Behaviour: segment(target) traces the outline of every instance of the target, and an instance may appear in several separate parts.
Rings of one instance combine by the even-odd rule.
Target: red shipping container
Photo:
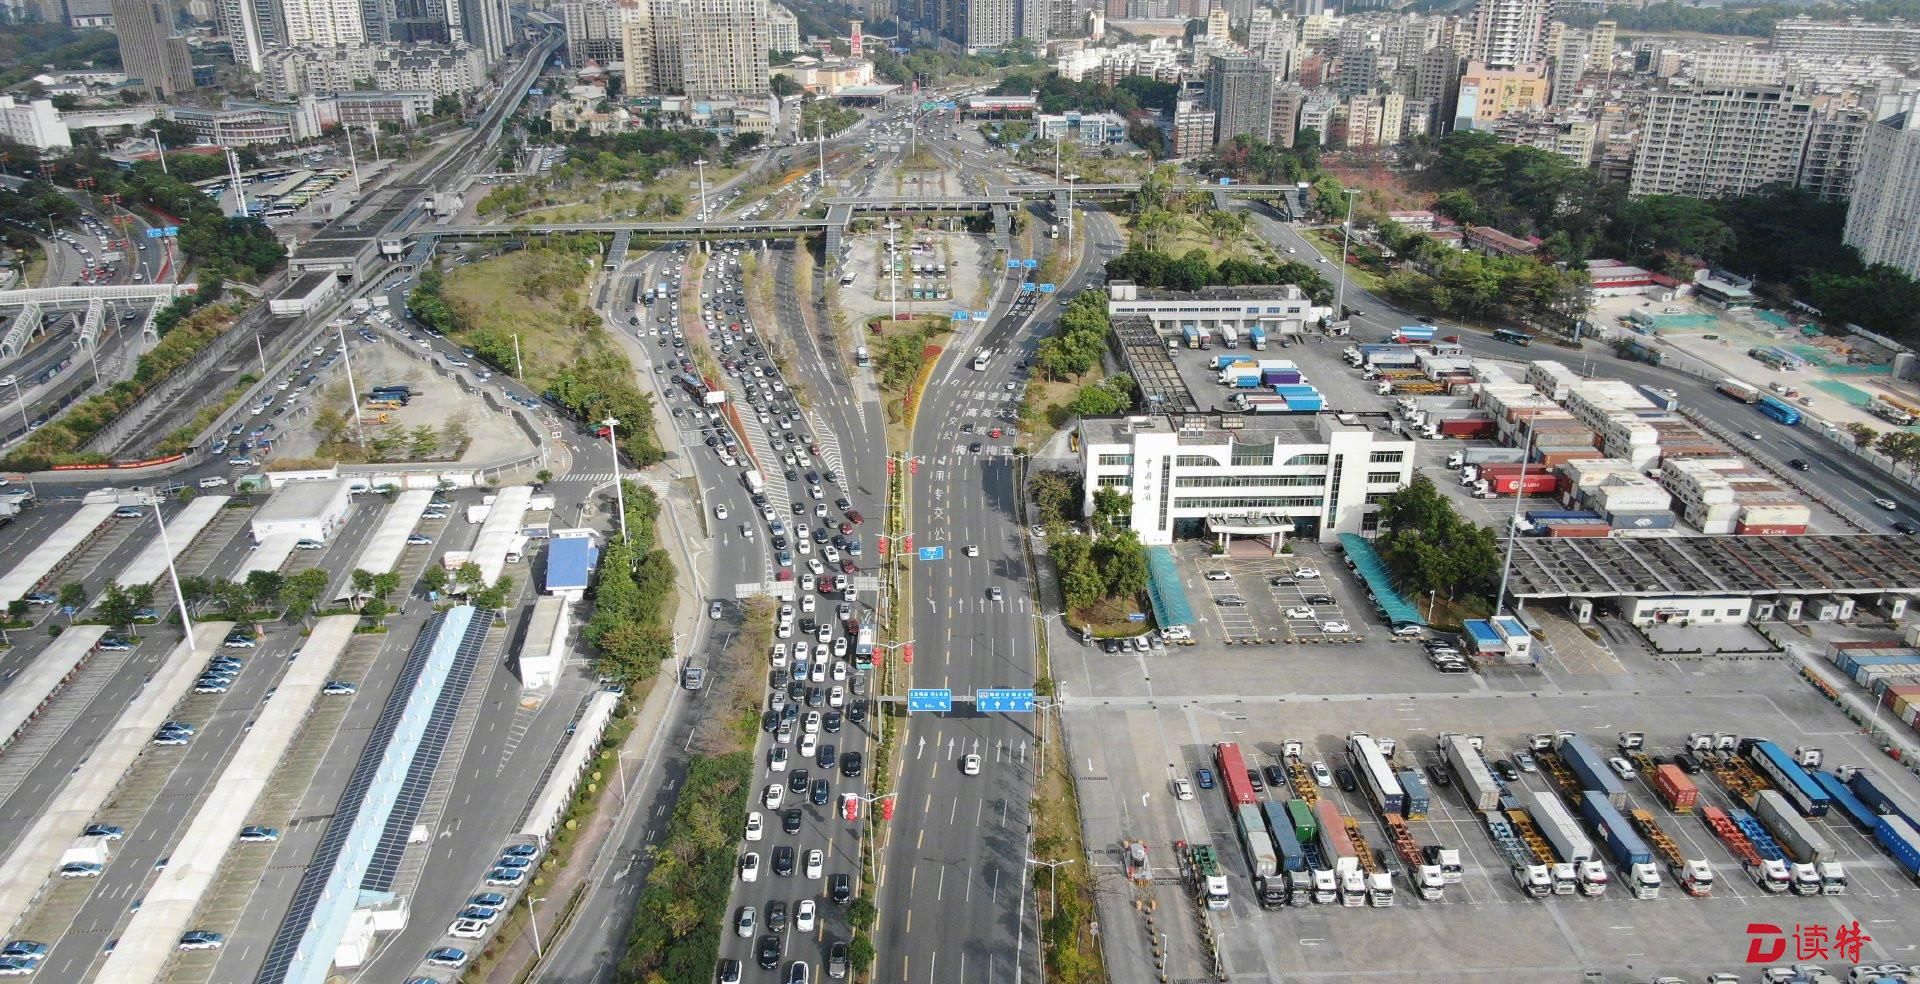
[[[1547,523],[1545,527],[1548,536],[1557,538],[1580,537],[1604,537],[1611,534],[1612,528],[1609,524],[1567,523],[1563,524]]]
[[[1258,802],[1247,773],[1245,761],[1237,744],[1230,742],[1220,742],[1215,746],[1215,763],[1220,772],[1219,779],[1230,803],[1235,806],[1254,805]]]
[[[1503,495],[1513,494],[1534,495],[1558,491],[1558,478],[1554,474],[1535,471],[1522,476],[1517,475],[1487,478],[1490,490]]]
[[[1689,813],[1698,802],[1699,792],[1694,782],[1677,765],[1663,764],[1656,768],[1654,776],[1654,786],[1662,799],[1674,813]]]
[[[1493,421],[1485,419],[1454,419],[1441,421],[1438,432],[1445,436],[1464,439],[1475,438],[1491,435],[1493,428]]]
[[[1805,524],[1749,524],[1741,523],[1736,525],[1735,531],[1736,535],[1803,535],[1807,528]]]

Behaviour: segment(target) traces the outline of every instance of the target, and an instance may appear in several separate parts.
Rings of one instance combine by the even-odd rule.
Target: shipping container
[[[1501,786],[1493,777],[1484,759],[1468,738],[1462,735],[1448,735],[1443,738],[1443,750],[1456,782],[1470,807],[1477,811],[1493,810],[1498,806],[1501,794]]]
[[[1266,822],[1268,832],[1274,841],[1280,857],[1281,870],[1289,872],[1303,872],[1307,870],[1305,856],[1285,803],[1278,801],[1266,801],[1261,804],[1261,812]]]
[[[1556,750],[1579,782],[1582,789],[1599,791],[1617,807],[1625,805],[1627,800],[1626,790],[1619,779],[1611,770],[1604,755],[1584,736],[1572,735],[1559,739]]]
[[[1670,511],[1624,512],[1611,513],[1608,518],[1611,525],[1616,529],[1648,530],[1671,529],[1676,525],[1678,518],[1676,514]]]
[[[1636,390],[1653,404],[1656,409],[1665,412],[1672,412],[1678,408],[1678,402],[1676,398],[1671,392],[1647,386],[1635,386]]]
[[[1874,832],[1876,841],[1887,850],[1911,880],[1920,880],[1920,834],[1909,821],[1896,815],[1883,815]]]
[[[1653,861],[1651,851],[1620,813],[1616,805],[1598,790],[1587,790],[1581,796],[1579,802],[1582,817],[1590,824],[1602,840],[1611,859],[1623,870],[1629,870],[1636,865],[1651,865]]]
[[[1735,525],[1735,534],[1746,536],[1796,536],[1805,534],[1808,527],[1804,524],[1762,524],[1741,522]]]
[[[1908,807],[1905,801],[1895,799],[1890,792],[1891,783],[1884,779],[1876,779],[1873,774],[1863,769],[1856,769],[1846,777],[1846,785],[1858,799],[1874,812],[1882,815],[1897,814],[1910,825],[1914,824],[1918,811]]]
[[[1428,815],[1430,808],[1430,797],[1428,784],[1418,771],[1413,769],[1402,769],[1397,775],[1406,798],[1406,819],[1423,819]]]
[[[1482,480],[1487,481],[1489,490],[1499,495],[1509,495],[1514,494],[1527,495],[1550,494],[1558,489],[1558,477],[1551,473],[1535,471],[1525,475],[1499,476],[1489,479],[1482,475]]]
[[[1303,843],[1313,842],[1317,838],[1318,820],[1312,809],[1305,801],[1297,799],[1288,799],[1285,805],[1297,839]]]
[[[1230,804],[1235,807],[1256,804],[1257,800],[1247,773],[1246,763],[1237,744],[1230,742],[1221,742],[1215,746],[1215,762],[1220,774],[1219,778]]]
[[[1566,520],[1570,519],[1587,520],[1600,518],[1597,513],[1584,510],[1569,510],[1532,509],[1524,511],[1524,516],[1529,522],[1538,523],[1551,520]]]
[[[1614,530],[1604,519],[1592,521],[1554,521],[1543,525],[1544,535],[1551,538],[1601,538],[1610,536]]]
[[[1256,351],[1265,351],[1267,342],[1267,336],[1263,327],[1257,325],[1249,328],[1249,342]]]
[[[1234,811],[1236,827],[1253,874],[1260,877],[1272,877],[1279,872],[1279,860],[1261,810],[1256,804],[1239,805]]]
[[[1343,873],[1357,868],[1358,862],[1357,852],[1345,826],[1345,819],[1332,800],[1322,798],[1315,804],[1314,809],[1318,823],[1318,840],[1325,861],[1333,866],[1335,871]]]
[[[1698,802],[1699,789],[1684,770],[1673,764],[1663,764],[1656,767],[1652,779],[1653,786],[1664,803],[1675,813],[1690,813]]]
[[[1465,417],[1439,420],[1437,431],[1441,436],[1457,439],[1477,439],[1489,437],[1494,433],[1494,424],[1491,419],[1483,417]]]
[[[1719,392],[1737,400],[1750,404],[1757,402],[1760,396],[1760,390],[1756,387],[1736,379],[1730,378],[1724,378],[1714,388]]]

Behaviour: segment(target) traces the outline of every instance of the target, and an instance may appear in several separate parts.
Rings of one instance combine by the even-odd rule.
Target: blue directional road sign
[[[1024,269],[1037,269],[1038,263],[1037,259],[1033,259],[1029,258],[1022,261],[1022,265]]]
[[[983,712],[1000,712],[1029,713],[1034,710],[1035,691],[1031,689],[983,689],[976,691],[975,699],[976,710]]]
[[[952,321],[968,321],[970,317],[969,311],[955,311],[952,317]]]
[[[1033,293],[1037,286],[1031,282],[1023,282],[1020,286],[1020,291],[1023,293]]]
[[[991,312],[986,310],[973,311],[973,320],[984,322],[990,320],[991,316]]]
[[[957,102],[955,101],[949,100],[941,102],[940,107],[943,110],[953,110],[957,108]]]
[[[1022,269],[1023,265],[1023,260],[1011,258],[1007,260],[1007,269],[1014,270]]]
[[[950,712],[952,708],[952,689],[908,689],[908,712]]]
[[[1051,283],[1043,283],[1038,285],[1038,288],[1041,293],[1052,293],[1056,290],[1056,285]]]
[[[1145,614],[1141,612],[1130,612],[1127,617],[1130,622],[1145,622]]]
[[[935,546],[931,547],[922,547],[917,549],[917,556],[920,561],[936,561],[944,559],[944,546]]]

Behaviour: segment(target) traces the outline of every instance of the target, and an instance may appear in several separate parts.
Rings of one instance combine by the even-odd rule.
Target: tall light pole
[[[523,362],[521,357],[520,338],[519,333],[513,333],[513,340],[516,363],[516,376],[524,383],[526,379]]]
[[[898,227],[898,223],[889,218],[887,225],[889,236],[889,254],[888,258],[890,295],[890,316],[892,320],[898,321],[898,300],[897,293],[898,261],[897,246],[895,232]]]
[[[1343,231],[1339,286],[1337,291],[1335,320],[1345,321],[1344,293],[1347,283],[1347,259],[1351,233],[1353,207],[1360,189],[1343,189],[1343,193],[1347,196],[1347,208]]]
[[[163,554],[166,559],[169,576],[177,603],[179,607],[184,636],[190,647],[193,643],[191,620],[166,533],[159,496],[153,500],[154,516],[158,527]]]
[[[526,899],[529,912],[529,922],[536,950],[536,960],[543,959],[543,949],[535,916],[535,904],[546,901],[545,897],[534,898],[529,894]]]
[[[0,381],[12,385],[14,389],[16,400],[19,404],[24,432],[31,429],[23,394],[17,374],[10,374]]]
[[[1074,863],[1075,859],[1046,860],[1028,857],[1025,862],[1030,865],[1043,866],[1048,868],[1050,873],[1050,918],[1057,913],[1057,868]]]
[[[336,322],[340,352],[348,384],[356,428],[361,446],[366,447],[366,434],[357,393],[357,385],[354,379],[350,356],[344,334],[345,319],[341,319]],[[264,374],[264,357],[263,360],[263,376]]]
[[[156,146],[156,150],[159,161],[163,171],[163,175],[169,175],[170,173],[167,162],[164,145],[160,135],[160,131],[157,128],[146,131],[153,135]]]
[[[1514,506],[1507,534],[1508,540],[1504,555],[1494,614],[1497,617],[1503,614],[1513,554],[1519,531],[1521,497],[1525,487],[1527,467],[1535,437],[1534,423],[1530,417],[1527,426],[1527,438],[1523,446],[1523,455],[1514,493]]]
[[[701,220],[703,225],[707,223],[709,216],[709,206],[706,183],[704,176],[704,165],[708,162],[703,158],[695,160],[699,178],[701,209]]]
[[[1065,247],[1069,261],[1073,258],[1073,233],[1074,211],[1073,200],[1074,182],[1082,176],[1075,173],[1069,173],[1065,178],[1067,185],[1067,200],[1066,229],[1067,241]]]
[[[601,422],[607,429],[607,434],[613,457],[613,471],[615,478],[616,499],[619,512],[621,532],[623,543],[630,543],[627,519],[625,514],[624,505],[623,479],[618,461],[617,434],[618,419],[610,416]]]

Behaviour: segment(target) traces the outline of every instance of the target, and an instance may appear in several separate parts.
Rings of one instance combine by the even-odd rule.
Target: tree
[[[298,619],[304,624],[326,590],[328,578],[324,570],[313,568],[298,573],[283,580],[278,596],[278,600],[283,610],[283,618]]]
[[[15,623],[21,623],[27,619],[29,612],[29,603],[23,598],[16,598],[9,602],[7,608],[8,621]]]
[[[70,625],[75,613],[87,603],[88,596],[84,585],[76,582],[70,582],[61,587],[57,595],[57,602],[62,609],[68,612]]]
[[[598,671],[625,684],[639,683],[651,679],[665,663],[674,657],[674,643],[670,627],[665,625],[622,622],[602,634],[597,645],[600,653]]]
[[[420,580],[421,587],[429,592],[436,593],[443,592],[447,587],[449,576],[445,568],[439,564],[434,564],[425,571]]]
[[[790,75],[783,73],[774,73],[769,79],[771,94],[784,98],[800,94],[803,90],[799,83]]]
[[[1855,443],[1856,447],[1863,449],[1869,449],[1873,448],[1879,432],[1874,428],[1862,422],[1850,422],[1843,427]]]
[[[507,598],[512,592],[515,583],[511,577],[503,575],[492,585],[472,594],[469,600],[475,606],[483,610],[497,611],[505,607]]]
[[[279,598],[286,579],[275,571],[257,570],[249,573],[245,582],[246,588],[255,605],[267,605],[275,603]]]
[[[1102,566],[1108,597],[1123,599],[1136,598],[1145,592],[1149,583],[1150,575],[1146,552],[1135,531],[1129,529],[1102,543],[1106,556]]]
[[[467,561],[455,573],[454,579],[463,591],[470,593],[484,588],[484,576],[478,564],[472,561]]]
[[[247,585],[231,581],[220,581],[214,587],[213,593],[223,619],[235,622],[246,622],[250,620],[254,601],[254,595]]]
[[[132,594],[117,582],[109,581],[103,591],[97,605],[102,620],[109,626],[125,628],[131,626],[138,607]]]
[[[864,932],[873,926],[877,918],[877,909],[869,896],[863,894],[852,901],[847,907],[846,916],[849,925],[857,931]]]
[[[1890,431],[1880,435],[1875,445],[1876,450],[1892,459],[1899,464],[1910,466],[1920,465],[1920,434],[1903,431]]]
[[[1063,521],[1076,512],[1079,499],[1074,475],[1068,472],[1048,470],[1036,473],[1030,477],[1028,491],[1034,505],[1037,520],[1041,525],[1049,526]]]
[[[855,934],[849,945],[847,954],[849,961],[857,973],[865,973],[876,958],[875,946],[865,932]]]

